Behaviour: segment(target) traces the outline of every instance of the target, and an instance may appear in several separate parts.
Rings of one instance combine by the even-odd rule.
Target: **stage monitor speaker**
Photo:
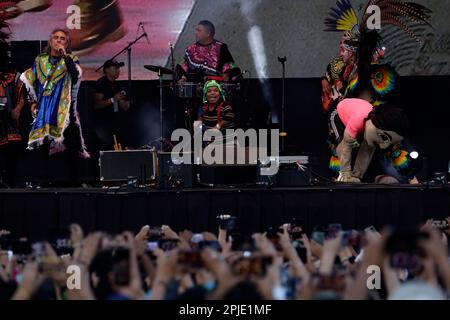
[[[136,150],[134,151],[101,151],[99,160],[100,170],[100,180],[103,182],[126,182],[132,179],[138,179],[141,183],[154,181],[156,179],[157,155],[155,151],[147,150]]]
[[[193,161],[193,157],[191,155],[191,164],[186,164],[179,161],[173,161],[171,152],[158,152],[158,181],[160,186],[166,188],[189,188],[193,187],[193,171],[194,166],[192,165]]]
[[[11,41],[11,56],[13,65],[17,68],[17,71],[22,72],[32,67],[37,56],[44,51],[47,45],[48,41]]]
[[[276,186],[281,187],[294,187],[311,186],[311,173],[309,169],[305,169],[305,171],[300,170],[296,164],[282,164],[279,168],[279,170],[274,181]]]
[[[291,156],[271,157],[266,159],[262,159],[260,170],[260,172],[267,171],[268,164],[276,165],[278,170],[275,175],[260,175],[258,181],[258,185],[268,185],[278,187],[299,187],[310,186],[312,183],[312,174],[311,167],[315,165],[316,161],[313,157],[300,155],[298,156]],[[267,161],[270,159],[270,162]]]
[[[209,186],[226,185],[252,185],[256,184],[257,178],[258,169],[257,165],[201,165],[199,175],[201,184]]]

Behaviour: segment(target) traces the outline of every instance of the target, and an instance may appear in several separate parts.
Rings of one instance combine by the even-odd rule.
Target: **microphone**
[[[151,44],[150,39],[149,41],[148,35],[144,27],[144,23],[143,22],[139,22],[139,27],[141,27],[143,32],[144,32],[144,35],[147,40],[148,44]]]
[[[66,54],[65,54],[63,49],[59,48],[61,49],[58,49],[59,54],[64,58]]]

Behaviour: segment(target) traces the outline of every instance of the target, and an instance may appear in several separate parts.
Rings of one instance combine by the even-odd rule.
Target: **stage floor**
[[[287,188],[245,188],[231,187],[159,190],[149,189],[128,190],[123,188],[97,189],[12,189],[0,191],[0,229],[6,229],[16,234],[27,236],[33,240],[45,239],[50,230],[67,227],[74,222],[80,223],[86,232],[101,230],[113,233],[129,230],[136,232],[143,225],[159,226],[165,224],[178,231],[188,229],[196,232],[217,230],[218,226],[216,216],[226,214],[238,216],[242,232],[249,233],[263,231],[272,226],[277,226],[290,221],[294,217],[303,221],[306,231],[310,232],[315,225],[326,225],[330,223],[341,223],[345,229],[356,228],[363,228],[373,225],[378,228],[386,225],[405,226],[413,226],[429,218],[441,219],[450,216],[450,186],[428,186],[335,185],[323,187]]]

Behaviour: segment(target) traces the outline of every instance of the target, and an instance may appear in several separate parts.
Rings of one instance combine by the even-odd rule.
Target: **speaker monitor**
[[[100,168],[100,180],[103,182],[126,182],[131,178],[137,178],[142,182],[154,181],[156,178],[156,167],[157,155],[155,151],[145,150],[138,150],[134,151],[101,151],[99,160]]]
[[[179,161],[172,161],[172,154],[169,152],[158,152],[158,179],[160,186],[167,188],[177,188],[181,187],[188,188],[193,187],[193,165],[191,164],[186,164]],[[190,157],[192,163],[193,159],[193,156]]]

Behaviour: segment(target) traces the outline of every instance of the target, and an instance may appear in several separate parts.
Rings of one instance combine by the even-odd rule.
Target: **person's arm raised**
[[[435,260],[434,261],[437,267],[437,269],[442,278],[446,288],[447,292],[450,292],[450,266],[448,254],[448,247],[443,241],[441,236],[442,234],[440,231],[436,230],[433,227],[427,226],[423,228],[430,236],[430,238],[422,241],[420,245],[424,248],[428,256]]]
[[[157,258],[157,264],[155,277],[152,284],[152,293],[151,300],[164,300],[167,291],[167,287],[170,282],[174,276],[178,258],[178,250],[174,250],[167,254],[159,250],[155,251]]]
[[[383,249],[384,243],[383,239],[387,236],[386,232],[381,239],[378,235],[374,233],[367,236],[368,244],[364,248],[364,256],[357,273],[356,278],[346,289],[344,295],[345,300],[366,300],[368,295],[367,280],[369,276],[368,271],[369,266],[379,266],[381,270],[381,265],[383,261]]]
[[[324,240],[323,251],[320,263],[319,273],[323,275],[328,275],[332,274],[335,260],[341,246],[342,236],[340,232],[335,238]]]
[[[286,226],[283,226],[283,233],[279,234],[281,247],[285,256],[290,262],[294,271],[294,276],[301,278],[305,283],[309,281],[309,273],[305,266],[298,255],[297,252],[291,242],[291,240]]]

